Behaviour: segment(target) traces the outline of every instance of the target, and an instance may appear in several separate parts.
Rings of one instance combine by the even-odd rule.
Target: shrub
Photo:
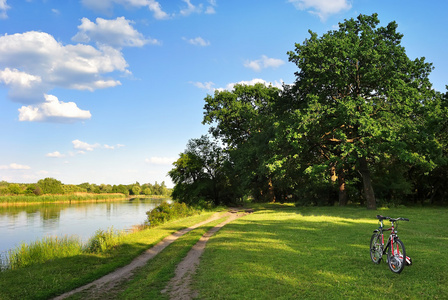
[[[152,227],[168,222],[168,221],[190,216],[191,216],[200,212],[193,208],[188,206],[184,203],[173,202],[171,204],[165,201],[158,206],[152,210],[147,212],[148,218],[145,225]]]

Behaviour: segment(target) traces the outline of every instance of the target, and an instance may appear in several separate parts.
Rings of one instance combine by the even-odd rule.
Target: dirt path
[[[196,244],[192,248],[184,259],[177,267],[175,273],[175,277],[173,277],[162,292],[163,293],[169,292],[170,299],[175,300],[189,300],[194,298],[197,296],[197,292],[191,289],[192,278],[199,264],[201,256],[210,237],[227,224],[246,214],[235,211],[232,211],[229,216],[225,221],[214,227],[204,234]]]
[[[189,288],[189,284],[191,281],[191,276],[199,263],[199,258],[205,248],[205,245],[209,238],[226,224],[246,214],[245,212],[240,212],[236,210],[232,210],[224,214],[216,213],[210,218],[204,221],[182,230],[178,231],[167,237],[153,247],[149,249],[135,259],[129,264],[110,273],[88,284],[54,298],[54,300],[64,299],[77,293],[89,290],[89,295],[92,295],[91,299],[98,297],[102,294],[112,290],[120,283],[131,278],[136,268],[143,266],[151,259],[180,237],[190,231],[203,225],[218,219],[224,216],[228,216],[228,219],[213,228],[206,233],[190,251],[186,257],[179,265],[176,270],[176,275],[166,287],[165,292],[170,292],[170,299],[191,299],[193,295]]]

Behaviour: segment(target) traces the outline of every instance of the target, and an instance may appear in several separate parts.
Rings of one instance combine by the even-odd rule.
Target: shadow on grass
[[[439,284],[447,280],[445,269],[448,265],[445,258],[448,254],[447,247],[442,245],[444,241],[440,236],[447,233],[448,217],[443,220],[433,217],[441,215],[440,211],[429,209],[391,209],[386,212],[393,217],[401,216],[416,220],[414,224],[408,223],[400,224],[400,236],[405,244],[408,254],[414,259],[415,265],[411,267],[406,267],[401,275],[392,274],[385,262],[377,266],[370,261],[369,244],[372,232],[377,226],[376,211],[368,211],[362,208],[319,207],[315,208],[277,208],[261,210],[252,215],[238,220],[228,225],[218,234],[210,240],[198,273],[197,284],[201,292],[200,298],[235,299],[260,299],[279,298],[286,299],[309,298],[335,299],[354,298],[368,299],[381,297],[418,298],[436,298],[447,294],[448,290],[445,284]],[[436,224],[440,227],[444,225],[443,233],[427,235]],[[427,226],[422,227],[417,220],[426,220]],[[436,267],[430,260],[438,262]],[[448,216],[446,208],[443,215]]]

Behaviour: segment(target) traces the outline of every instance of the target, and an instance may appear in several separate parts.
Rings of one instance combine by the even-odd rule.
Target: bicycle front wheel
[[[382,242],[381,235],[378,233],[374,233],[371,238],[370,243],[370,255],[371,259],[374,263],[378,264],[381,262],[382,256]]]
[[[402,241],[397,238],[394,239],[394,245],[392,250],[391,248],[393,247],[389,247],[387,256],[388,258],[388,264],[391,271],[395,273],[401,273],[406,263],[405,258],[406,260],[406,254],[404,245]]]

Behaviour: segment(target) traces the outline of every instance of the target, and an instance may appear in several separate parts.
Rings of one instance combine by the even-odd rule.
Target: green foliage
[[[14,270],[16,269],[23,268],[30,265],[42,263],[53,259],[78,255],[82,253],[82,244],[78,237],[68,237],[66,236],[61,238],[55,237],[46,237],[41,240],[28,244],[24,243],[21,244],[17,247],[9,251],[6,261],[2,261],[1,266],[3,268]]]
[[[20,185],[18,184],[11,184],[8,186],[8,190],[10,194],[12,194],[17,195],[22,193],[23,191]]]
[[[153,227],[158,226],[165,223],[169,221],[194,215],[199,213],[199,211],[193,208],[188,206],[184,203],[179,203],[177,202],[169,203],[165,201],[151,211],[147,212],[148,218],[146,222],[147,226]]]
[[[180,154],[180,158],[174,163],[174,168],[168,174],[176,185],[173,190],[172,197],[175,199],[190,205],[196,205],[203,202],[209,202],[215,205],[234,203],[237,196],[232,192],[227,165],[228,157],[216,140],[211,140],[209,136],[202,136],[201,138],[189,140],[186,151]]]
[[[47,178],[40,180],[36,183],[41,189],[43,194],[63,194],[64,192],[61,181],[57,180],[53,178]]]
[[[329,31],[321,36],[311,31],[309,38],[289,52],[289,60],[297,65],[296,79],[293,85],[284,85],[282,90],[261,84],[249,85],[236,85],[232,91],[217,91],[205,98],[203,124],[211,125],[210,133],[221,141],[221,148],[203,147],[202,139],[190,140],[187,149],[174,164],[174,169],[169,173],[175,184],[172,197],[188,203],[208,201],[226,203],[249,196],[255,202],[284,201],[290,199],[306,205],[332,205],[338,202],[341,206],[351,203],[361,203],[372,209],[385,203],[448,203],[448,193],[444,187],[448,182],[448,120],[448,92],[443,94],[433,90],[428,77],[434,67],[423,58],[410,59],[401,43],[403,35],[398,32],[396,21],[381,27],[377,14],[359,16],[340,23],[338,29]],[[225,154],[224,163],[210,165],[206,157],[218,158],[221,152]],[[213,196],[216,190],[223,201]],[[212,176],[217,170],[222,176]]]
[[[114,230],[113,227],[106,230],[99,229],[95,233],[89,240],[85,246],[84,251],[91,253],[103,253],[112,249],[120,245],[124,234],[124,232]]]

